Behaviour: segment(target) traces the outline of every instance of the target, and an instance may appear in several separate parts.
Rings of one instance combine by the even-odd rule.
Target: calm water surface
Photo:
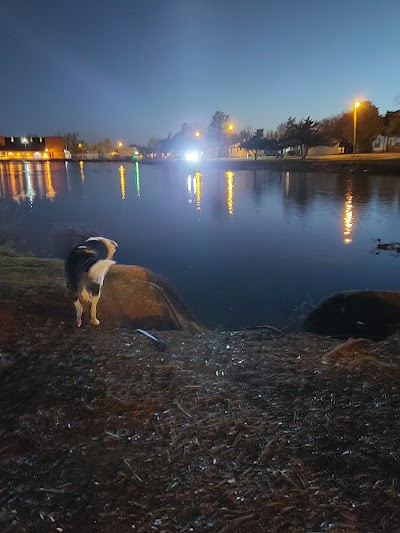
[[[46,255],[55,255],[54,236],[61,227],[90,225],[96,233],[115,239],[119,244],[116,260],[120,263],[141,265],[168,279],[194,313],[208,325],[230,328],[267,324],[299,328],[302,316],[325,297],[337,291],[353,289],[400,289],[400,257],[388,252],[374,253],[372,241],[379,237],[385,241],[400,240],[400,178],[365,174],[361,176],[314,173],[283,173],[266,170],[227,172],[208,166],[191,168],[184,163],[172,167],[114,163],[5,163],[0,163],[0,228],[12,236],[23,249]]]

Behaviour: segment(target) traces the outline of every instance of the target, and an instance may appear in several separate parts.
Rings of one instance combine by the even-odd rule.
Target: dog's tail
[[[88,271],[88,276],[91,282],[102,285],[105,276],[112,265],[117,263],[114,260],[101,260],[96,262]]]

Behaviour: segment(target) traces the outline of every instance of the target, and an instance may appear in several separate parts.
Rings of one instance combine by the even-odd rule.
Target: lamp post
[[[356,151],[357,131],[357,108],[360,107],[360,102],[358,101],[357,100],[354,104],[354,110],[353,129],[353,156],[355,156]]]
[[[24,138],[21,138],[21,142],[24,144],[25,150],[26,152],[26,146],[29,141],[28,140],[26,137],[22,137]]]
[[[220,159],[221,145],[221,143],[222,137],[233,133],[234,129],[234,125],[231,123],[224,124],[224,122],[220,122],[217,132],[217,146],[218,160]]]

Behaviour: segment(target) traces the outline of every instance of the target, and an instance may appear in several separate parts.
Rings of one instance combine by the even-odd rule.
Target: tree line
[[[136,146],[141,155],[155,155],[159,157],[168,155],[179,156],[190,150],[206,151],[214,157],[225,157],[229,145],[237,144],[257,159],[261,152],[267,155],[281,156],[287,148],[293,148],[305,159],[310,148],[317,146],[332,146],[339,141],[345,152],[351,152],[353,148],[354,115],[352,110],[317,121],[309,116],[298,120],[294,117],[289,117],[287,121],[279,125],[275,130],[253,129],[249,127],[236,132],[229,129],[230,116],[222,111],[216,111],[213,115],[206,131],[202,132],[194,125],[183,123],[180,130],[174,134],[170,132],[166,138],[151,137],[146,146]],[[400,110],[386,112],[384,116],[380,115],[377,107],[370,101],[363,101],[357,111],[357,142],[356,151],[362,153],[371,152],[374,139],[380,134],[390,137],[400,136]],[[81,139],[78,133],[70,132],[64,134],[66,145],[72,154],[87,151],[92,151],[104,154],[110,154],[115,148],[109,138],[90,146]]]
[[[230,116],[220,111],[215,112],[204,135],[204,145],[214,148],[218,156],[227,155],[227,145],[237,144],[257,159],[261,152],[267,155],[281,156],[287,148],[292,148],[298,152],[301,157],[305,158],[310,148],[317,146],[332,146],[339,142],[345,152],[353,152],[354,111],[352,110],[317,121],[309,116],[298,120],[294,117],[289,117],[287,121],[281,124],[274,130],[265,131],[262,127],[254,130],[249,127],[233,133],[227,130],[227,125],[230,121]],[[387,112],[384,116],[380,115],[377,107],[370,101],[363,101],[358,109],[357,116],[357,142],[356,151],[362,153],[368,153],[372,151],[372,144],[375,138],[380,134],[390,137],[400,136],[400,110]],[[196,128],[185,123],[179,132],[164,139],[153,138],[149,143],[149,148],[159,155],[170,153],[177,155],[189,146],[196,146],[194,133]]]

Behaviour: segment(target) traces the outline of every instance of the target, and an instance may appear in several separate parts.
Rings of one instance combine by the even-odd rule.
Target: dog
[[[76,312],[76,324],[79,328],[82,324],[82,318],[84,305],[90,303],[91,308],[90,313],[90,324],[98,326],[100,322],[97,318],[97,305],[100,298],[102,288],[105,276],[112,265],[116,263],[112,258],[118,246],[115,241],[102,237],[89,237],[84,243],[73,248],[65,262],[65,270],[67,285],[69,291],[74,299],[74,304]]]

